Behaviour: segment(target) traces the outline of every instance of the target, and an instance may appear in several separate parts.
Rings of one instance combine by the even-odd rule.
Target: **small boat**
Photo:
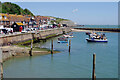
[[[108,42],[108,40],[106,39],[94,39],[90,38],[92,39],[87,38],[85,39],[89,42]]]
[[[98,33],[92,32],[88,35],[90,37],[85,39],[89,42],[108,42],[107,38],[106,38],[105,34],[100,33],[102,34],[99,35]]]
[[[63,37],[68,38],[73,38],[73,33],[71,33],[63,35]]]
[[[68,41],[69,40],[65,37],[61,37],[59,38],[58,39],[58,43],[67,43]]]
[[[63,35],[64,37],[69,38],[73,38],[73,36],[71,35]]]
[[[68,43],[68,41],[59,41],[58,39],[58,43]]]

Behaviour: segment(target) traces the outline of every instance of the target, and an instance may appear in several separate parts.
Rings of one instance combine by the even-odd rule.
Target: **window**
[[[2,16],[0,14],[0,19],[2,19]]]
[[[16,27],[16,25],[13,26]]]
[[[5,17],[4,15],[4,19],[7,19],[6,15]]]

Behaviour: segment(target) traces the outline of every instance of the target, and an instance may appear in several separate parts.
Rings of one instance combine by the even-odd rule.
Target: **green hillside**
[[[69,21],[71,20],[61,18],[50,16],[44,16],[47,17],[51,18],[49,17],[56,19],[56,23],[58,24],[62,21]],[[54,21],[51,21],[52,25]]]
[[[33,13],[32,13],[27,9],[23,9],[19,6],[16,4],[10,2],[6,2],[4,3],[0,3],[2,5],[0,7],[2,7],[2,13],[16,14],[21,15],[32,15],[33,17]]]

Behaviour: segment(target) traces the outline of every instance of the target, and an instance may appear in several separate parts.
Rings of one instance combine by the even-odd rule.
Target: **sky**
[[[118,23],[118,3],[116,2],[13,2],[17,4],[24,9],[26,8],[30,10],[30,11],[36,15],[47,16],[53,16],[62,18],[69,19],[78,24],[91,25],[117,25]]]
[[[120,1],[120,0],[0,0],[3,2],[7,2],[5,1],[9,2],[7,1],[12,2],[116,2]]]

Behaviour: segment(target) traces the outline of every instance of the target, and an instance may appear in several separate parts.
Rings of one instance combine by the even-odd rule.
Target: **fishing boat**
[[[85,39],[89,42],[108,42],[107,38],[106,38],[105,34],[100,33],[102,34],[100,35],[96,33],[91,33],[90,35],[89,33],[89,38],[87,38]]]
[[[68,39],[65,37],[62,37],[58,38],[58,43],[68,43]]]
[[[87,38],[85,39],[89,42],[108,42],[108,40],[106,39],[93,39],[95,38],[91,39]]]

